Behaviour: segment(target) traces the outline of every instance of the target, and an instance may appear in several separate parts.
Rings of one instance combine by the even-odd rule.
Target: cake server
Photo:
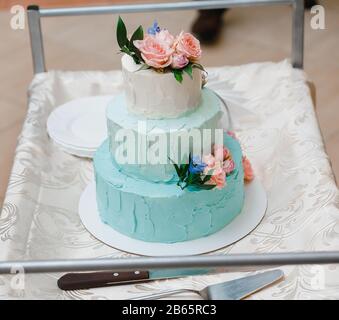
[[[258,291],[274,283],[283,278],[284,274],[282,270],[274,270],[265,272],[250,276],[207,286],[200,290],[196,290],[188,288],[186,289],[180,289],[163,291],[159,293],[133,298],[130,300],[150,300],[162,298],[175,294],[180,294],[186,292],[192,292],[199,295],[206,300],[241,300]]]
[[[141,271],[124,272],[104,271],[96,272],[68,273],[59,278],[57,282],[58,287],[63,290],[77,290],[111,286],[129,284],[140,282],[178,278],[188,276],[213,274],[227,272],[244,271],[242,268],[239,268],[231,270],[228,268],[207,268],[203,269],[176,269]],[[251,271],[248,267],[246,271]]]

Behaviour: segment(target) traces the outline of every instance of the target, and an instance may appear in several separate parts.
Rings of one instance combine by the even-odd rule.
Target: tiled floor
[[[278,6],[233,9],[225,15],[225,24],[223,34],[219,43],[212,47],[204,48],[204,64],[209,66],[224,65],[235,65],[257,61],[278,61],[290,55],[291,19],[290,8]],[[28,33],[28,29],[15,31],[10,28],[10,14],[4,10],[0,15],[0,169],[0,206],[3,199],[15,149],[17,135],[19,134],[26,110],[26,90],[32,77],[32,69]],[[119,57],[116,53],[114,26],[117,16],[91,16],[89,17],[79,17],[49,18],[42,23],[48,68],[73,70],[90,69],[106,70],[119,68]],[[329,156],[330,156],[335,174],[339,177],[339,43],[338,35],[339,27],[339,0],[319,0],[326,10],[326,30],[311,30],[310,25],[310,13],[306,13],[305,70],[309,77],[315,84],[317,91],[317,113]],[[137,15],[124,15],[126,21],[130,21],[130,28],[140,24],[149,25],[155,18],[174,33],[184,29],[188,30],[191,22],[195,17],[195,12],[172,12]]]

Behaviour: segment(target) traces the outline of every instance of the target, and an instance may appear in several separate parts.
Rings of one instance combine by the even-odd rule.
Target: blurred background
[[[27,21],[24,29],[13,30],[10,25],[11,14],[9,9],[14,5],[38,4],[42,7],[52,7],[128,3],[165,2],[167,1],[81,0],[44,0],[18,1],[0,0],[0,208],[3,201],[15,151],[16,143],[26,113],[27,103],[26,91],[33,76]],[[264,7],[234,8],[223,15],[221,35],[216,43],[203,46],[204,53],[202,63],[206,66],[237,65],[254,62],[269,61],[279,61],[290,57],[291,31],[291,8],[284,6],[269,6]],[[337,179],[339,178],[339,0],[320,0],[317,2],[325,8],[325,30],[313,30],[310,25],[312,13],[307,11],[305,17],[305,63],[304,68],[309,79],[316,86],[316,110],[329,157]],[[102,16],[62,17],[43,19],[42,22],[47,68],[69,70],[108,70],[120,68],[120,58],[115,39],[115,30],[116,16]],[[145,26],[151,25],[156,18],[162,26],[177,34],[181,29],[189,31],[198,13],[191,11],[176,12],[123,15],[128,28],[132,29],[141,24]]]

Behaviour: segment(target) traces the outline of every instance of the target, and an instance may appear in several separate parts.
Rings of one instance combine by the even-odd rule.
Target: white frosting
[[[146,117],[150,119],[175,118],[198,107],[201,97],[201,87],[202,83],[201,72],[198,68],[193,68],[193,80],[185,72],[183,75],[183,80],[180,84],[171,72],[167,73],[158,73],[152,69],[140,70],[141,65],[137,65],[129,55],[122,56],[122,68],[125,85],[125,90],[126,104],[128,112]]]

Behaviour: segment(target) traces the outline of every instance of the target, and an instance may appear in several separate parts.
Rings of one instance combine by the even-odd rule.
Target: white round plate
[[[80,157],[84,158],[88,158],[92,159],[93,158],[96,151],[96,149],[83,149],[77,148],[73,146],[69,146],[62,143],[60,143],[54,140],[53,142],[62,150],[67,153]]]
[[[82,193],[79,204],[79,214],[82,222],[86,229],[97,239],[110,246],[123,251],[135,254],[149,256],[163,256],[196,255],[211,252],[229,245],[241,239],[251,232],[260,222],[265,214],[267,206],[267,200],[266,193],[260,181],[256,178],[250,183],[245,185],[245,203],[242,211],[232,222],[216,233],[209,236],[194,240],[170,244],[162,243],[145,242],[128,237],[120,233],[101,221],[97,207],[96,198],[95,182],[90,183]]]
[[[108,103],[112,98],[112,96],[92,96],[73,100],[62,105],[55,109],[50,115],[47,121],[47,131],[49,135],[54,141],[58,145],[68,152],[74,154],[79,155],[83,152],[86,153],[95,151],[107,137],[106,114],[106,108]]]

